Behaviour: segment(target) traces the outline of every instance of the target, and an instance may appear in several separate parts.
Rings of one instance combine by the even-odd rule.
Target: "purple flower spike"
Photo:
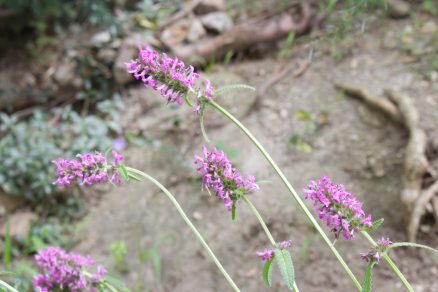
[[[217,197],[221,199],[230,212],[240,196],[253,191],[258,190],[258,187],[253,176],[248,176],[245,178],[234,168],[224,152],[218,151],[213,147],[210,152],[205,146],[202,148],[204,157],[195,156],[195,164],[197,167],[197,172],[202,175],[203,187],[214,192]]]
[[[366,215],[362,208],[362,203],[356,200],[354,195],[346,191],[344,186],[340,184],[334,185],[328,177],[323,177],[317,181],[311,181],[307,189],[304,189],[305,199],[309,199],[313,201],[313,207],[318,214],[319,218],[325,221],[326,225],[335,233],[336,238],[338,238],[341,232],[346,240],[354,239],[354,233],[365,227],[372,227],[371,215]]]
[[[82,272],[84,268],[92,266],[94,262],[91,258],[72,253],[68,253],[60,248],[58,247],[49,247],[44,250],[39,250],[38,254],[35,257],[35,263],[42,273],[35,276],[33,280],[34,290],[39,292],[62,291],[70,291],[74,292],[79,291],[92,291],[92,283],[98,282],[106,274],[106,270],[100,266],[98,268],[98,273],[95,275],[91,274],[91,281],[88,280]]]
[[[369,262],[373,260],[379,263],[381,256],[382,253],[386,252],[389,246],[393,244],[394,243],[388,239],[390,238],[386,238],[382,237],[381,239],[377,241],[377,245],[370,249],[368,252],[364,253],[360,253],[361,258],[366,261]]]
[[[116,167],[124,160],[123,156],[115,151],[112,151],[113,162],[108,161],[108,159],[99,152],[82,154],[78,154],[76,159],[68,159],[60,158],[51,162],[56,165],[58,177],[54,184],[61,186],[72,186],[75,181],[81,181],[80,185],[91,185],[109,181],[115,184],[121,184],[121,179]]]
[[[271,260],[273,257],[275,253],[275,249],[273,248],[265,248],[264,250],[256,252],[257,256],[259,256],[260,257],[262,261]],[[277,244],[280,249],[285,249],[289,248],[292,244],[292,241],[290,240],[286,240],[288,241],[278,242]]]
[[[148,47],[143,48],[139,46],[139,51],[138,58],[126,64],[127,71],[133,75],[137,80],[141,80],[145,86],[161,92],[162,96],[165,97],[168,103],[175,103],[181,105],[184,97],[195,85],[195,80],[199,78],[199,74],[194,72],[194,66],[187,66],[181,61],[176,58],[171,58],[164,54],[160,54],[156,51]],[[205,94],[207,94],[213,90],[207,89]]]

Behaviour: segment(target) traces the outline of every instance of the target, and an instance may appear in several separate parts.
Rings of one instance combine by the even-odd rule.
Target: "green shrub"
[[[4,135],[0,141],[0,155],[1,159],[0,170],[0,188],[10,195],[24,198],[28,201],[37,203],[43,201],[54,200],[59,191],[52,183],[55,178],[55,168],[50,162],[59,157],[73,157],[78,153],[88,152],[96,150],[103,151],[111,147],[112,143],[111,133],[118,133],[120,129],[115,121],[117,117],[116,110],[122,106],[121,102],[112,102],[106,101],[97,105],[98,115],[81,116],[69,107],[63,109],[58,108],[46,113],[38,111],[27,121],[18,121],[12,116],[0,113],[0,132]]]

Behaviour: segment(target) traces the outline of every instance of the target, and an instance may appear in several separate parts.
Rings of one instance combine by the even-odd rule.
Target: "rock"
[[[168,47],[172,47],[180,43],[187,37],[188,33],[188,26],[174,25],[165,29],[161,34],[160,38],[163,43]]]
[[[203,14],[212,13],[210,12],[224,11],[226,8],[226,1],[224,0],[202,0],[195,6],[194,10],[195,14],[201,15]]]
[[[192,43],[194,43],[201,39],[202,37],[206,35],[206,31],[203,26],[201,21],[198,19],[194,19],[189,27],[187,35],[187,40]]]
[[[80,78],[75,72],[76,67],[76,63],[72,60],[68,59],[66,59],[60,63],[55,69],[53,76],[54,79],[57,84],[64,87],[71,86],[75,88],[80,88],[82,84]]]
[[[110,48],[104,48],[98,51],[97,58],[101,61],[105,63],[110,63],[114,62],[115,58],[117,54],[115,50]]]
[[[98,47],[102,45],[111,41],[111,35],[109,31],[101,31],[93,36],[90,41],[93,46],[97,46]]]
[[[222,33],[231,30],[233,23],[231,19],[226,13],[222,12],[214,12],[203,16],[200,18],[202,23],[204,27],[208,31],[215,33]]]
[[[23,210],[12,214],[9,218],[10,234],[13,237],[26,238],[31,228],[33,222],[35,222],[38,218],[36,214],[28,210]],[[4,223],[0,231],[0,235],[4,237],[6,234],[6,223]]]
[[[0,189],[0,216],[2,216],[8,213],[12,213],[13,212],[17,209],[24,205],[24,200],[17,197],[10,196],[5,193]]]
[[[132,59],[137,58],[138,54],[138,46],[145,45],[157,45],[158,41],[154,38],[152,36],[139,33],[134,33],[129,36],[125,38],[121,44],[116,56],[114,65],[113,70],[114,77],[117,83],[121,84],[125,84],[129,82],[134,79],[126,71],[125,63],[129,62]]]
[[[402,0],[388,0],[388,13],[390,17],[397,18],[401,18],[406,17],[409,15],[410,9],[410,5],[404,1]]]

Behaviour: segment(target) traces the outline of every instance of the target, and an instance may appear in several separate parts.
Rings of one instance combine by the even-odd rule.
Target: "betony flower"
[[[371,248],[368,252],[362,253],[360,253],[361,258],[368,262],[375,260],[378,264],[379,262],[382,254],[387,250],[389,246],[393,244],[393,242],[387,238],[381,237],[381,239],[377,241],[377,245]]]
[[[266,249],[256,252],[257,256],[259,256],[260,257],[262,261],[271,260],[273,257],[275,253],[275,249],[273,248],[264,248]],[[282,249],[286,249],[288,248],[292,245],[292,241],[290,240],[286,240],[288,241],[278,242],[277,244],[278,248]]]
[[[230,212],[233,207],[241,196],[250,192],[257,190],[258,188],[254,177],[249,175],[245,178],[234,168],[224,152],[218,151],[214,146],[210,152],[205,146],[202,147],[204,157],[202,157],[195,155],[195,165],[197,166],[196,171],[202,175],[203,187],[214,192],[217,197],[221,199]]]
[[[60,158],[51,162],[56,165],[58,177],[54,183],[56,185],[70,187],[75,181],[80,181],[80,185],[90,185],[109,181],[115,184],[121,184],[121,179],[117,168],[124,159],[122,155],[115,151],[112,151],[113,161],[111,162],[99,152],[82,154],[77,154],[75,159],[70,159]]]
[[[33,280],[33,284],[36,291],[40,292],[63,291],[69,291],[73,292],[80,291],[93,291],[92,285],[100,280],[106,274],[106,270],[99,265],[97,274],[91,274],[91,282],[83,273],[84,269],[92,266],[95,262],[89,257],[84,257],[78,254],[67,252],[58,247],[49,247],[44,250],[39,250],[37,255],[35,257],[35,265],[41,270],[41,274],[36,275]]]
[[[185,65],[182,61],[177,58],[172,58],[163,53],[159,53],[151,48],[147,47],[139,47],[138,57],[126,64],[127,72],[133,75],[137,80],[141,80],[145,86],[160,92],[163,97],[167,100],[167,103],[174,103],[180,105],[183,103],[183,99],[189,92],[193,92],[197,99],[197,104],[193,110],[199,115],[206,101],[211,101],[213,94],[213,87],[208,79],[205,80],[205,90],[195,89],[195,82],[201,76],[194,71],[194,67]]]
[[[313,207],[318,214],[319,218],[325,221],[326,225],[335,233],[337,239],[341,233],[346,240],[354,239],[354,233],[366,227],[372,227],[371,215],[366,215],[362,208],[362,203],[356,200],[354,195],[346,191],[344,186],[340,184],[337,185],[333,184],[329,178],[324,176],[319,181],[311,181],[307,189],[304,189],[305,199],[309,199],[313,201]]]

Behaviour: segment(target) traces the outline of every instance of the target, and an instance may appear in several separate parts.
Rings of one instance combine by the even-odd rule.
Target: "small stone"
[[[192,216],[193,216],[194,219],[200,221],[198,220],[202,220],[203,218],[203,217],[202,213],[198,212],[199,211],[195,211]]]
[[[230,17],[226,13],[222,12],[215,12],[207,14],[201,17],[201,21],[206,30],[215,33],[222,33],[231,30],[233,23]]]
[[[194,10],[195,14],[201,15],[213,12],[222,11],[226,10],[226,1],[224,0],[202,0],[195,6]]]
[[[13,237],[26,238],[32,226],[32,223],[36,221],[38,218],[36,214],[28,210],[23,210],[12,214],[9,218],[10,235]],[[6,234],[6,223],[4,223],[0,231],[0,235],[4,237]]]
[[[55,69],[53,76],[54,79],[56,83],[63,87],[71,86],[75,88],[79,88],[82,84],[81,80],[80,79],[75,72],[76,67],[76,63],[72,60],[68,59],[66,59],[60,63]]]
[[[388,0],[388,13],[390,17],[397,18],[401,18],[406,17],[409,15],[410,9],[410,5],[404,1],[402,0]]]
[[[111,33],[110,35],[109,31],[101,31],[93,36],[91,39],[91,44],[94,46],[100,46],[105,43],[107,43],[111,41]]]
[[[117,54],[115,50],[110,48],[104,48],[98,51],[97,58],[101,61],[105,63],[110,63],[114,62],[116,55]]]
[[[187,36],[187,40],[192,43],[194,43],[201,39],[202,37],[206,35],[206,32],[203,26],[201,21],[198,19],[194,19],[191,24],[188,30]]]
[[[174,25],[165,29],[161,34],[160,38],[161,40],[166,46],[171,47],[175,46],[177,44],[181,43],[188,35],[188,27],[186,26]]]

